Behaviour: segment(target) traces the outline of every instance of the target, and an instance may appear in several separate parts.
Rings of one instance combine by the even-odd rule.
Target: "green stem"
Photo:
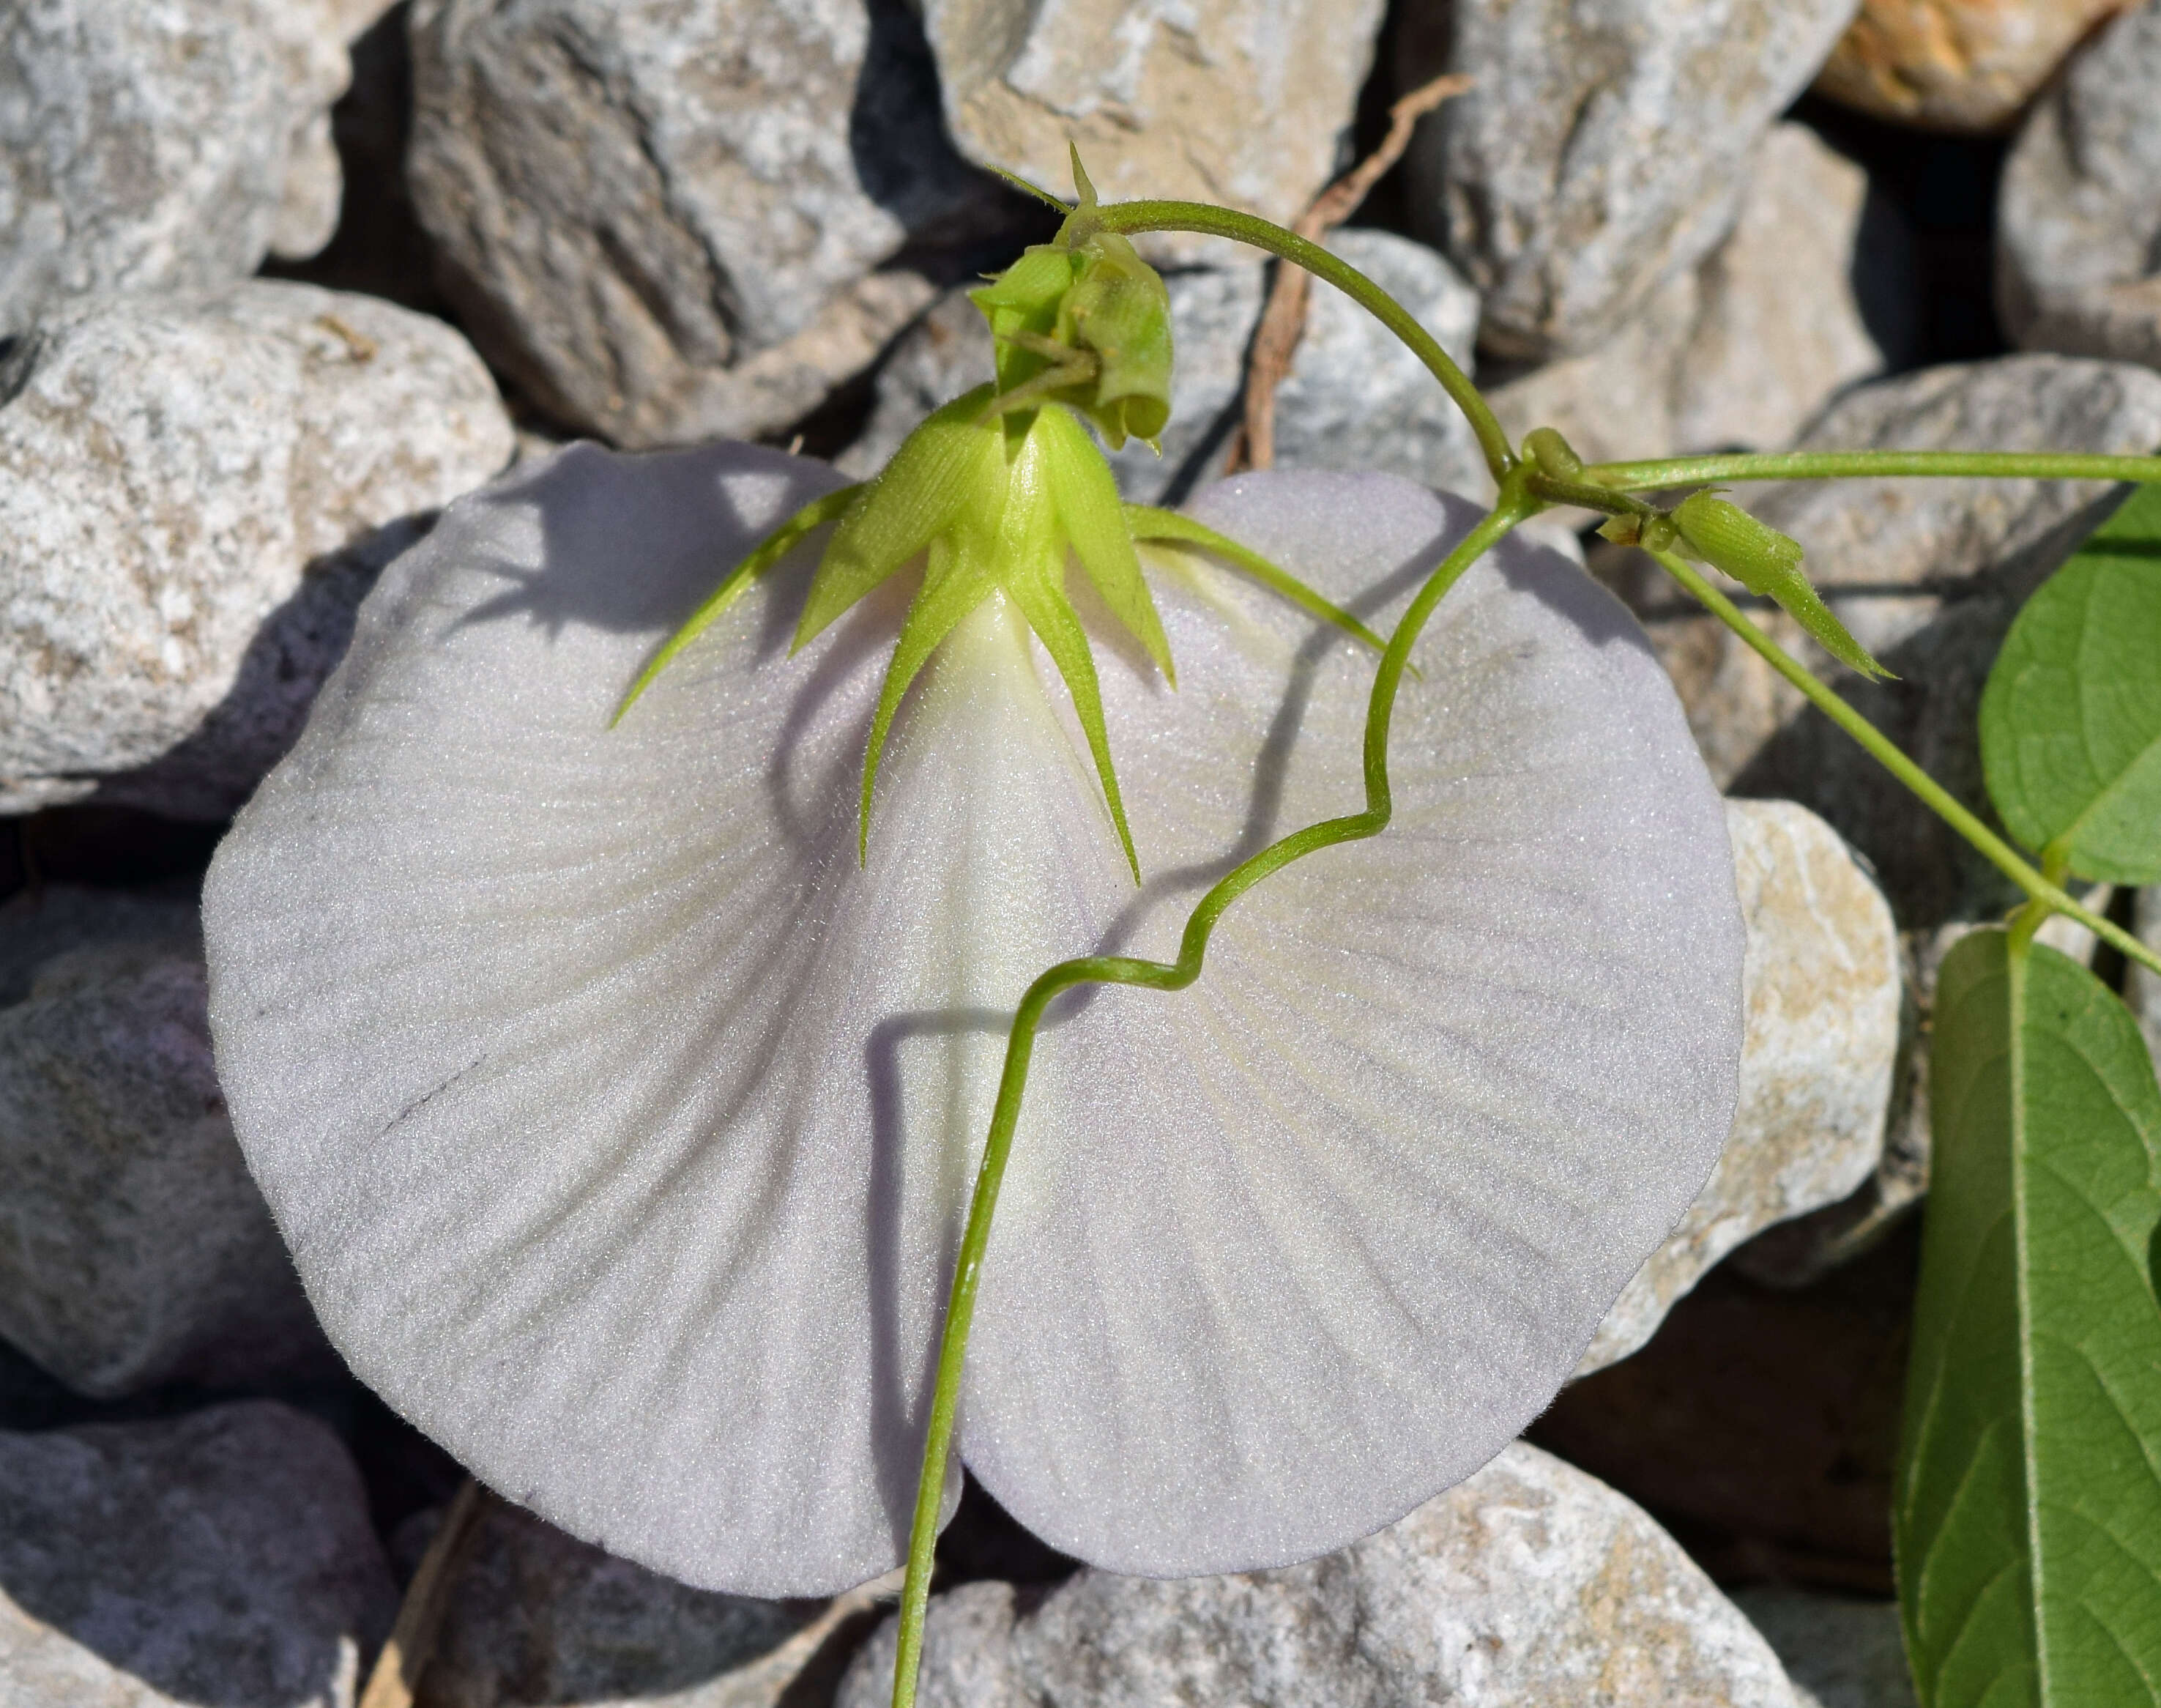
[[[1363,747],[1365,810],[1309,825],[1277,841],[1231,871],[1201,898],[1189,916],[1175,962],[1159,962],[1122,956],[1084,957],[1053,966],[1032,982],[1015,1012],[994,1109],[956,1263],[937,1363],[900,1609],[893,1708],[913,1708],[940,1508],[969,1335],[992,1224],[1019,1114],[1035,1038],[1044,1013],[1059,995],[1080,985],[1101,982],[1172,992],[1190,985],[1199,976],[1210,936],[1223,914],[1242,894],[1280,868],[1323,848],[1372,837],[1386,827],[1393,812],[1386,757],[1394,701],[1412,648],[1435,606],[1472,563],[1538,507],[1523,494],[1520,476],[1504,482],[1500,503],[1439,565],[1404,612],[1383,654],[1370,695]]]
[[[1569,478],[1539,473],[1531,477],[1528,488],[1532,495],[1548,503],[1569,505],[1593,509],[1611,515],[1636,515],[1648,518],[1662,514],[1655,507],[1612,487],[1593,483],[1585,478]]]
[[[1149,231],[1183,231],[1229,238],[1258,247],[1294,263],[1342,291],[1379,319],[1424,362],[1469,420],[1494,480],[1500,482],[1518,461],[1497,418],[1474,384],[1414,317],[1371,279],[1320,245],[1263,219],[1210,205],[1169,200],[1144,200],[1110,205],[1096,211],[1101,228],[1125,235]]]
[[[1710,455],[1678,459],[1596,464],[1585,467],[1580,479],[1614,489],[1651,490],[1719,482],[1906,476],[1981,476],[2161,482],[2161,457],[2007,451],[1872,451]]]
[[[1788,654],[1686,560],[1668,550],[1651,554],[1683,586],[1995,866],[2033,901],[2071,917],[2133,960],[2161,972],[2161,957],[2128,933],[2082,906],[2028,863],[1848,703]]]

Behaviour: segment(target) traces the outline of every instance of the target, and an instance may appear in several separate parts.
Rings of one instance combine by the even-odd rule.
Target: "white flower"
[[[1136,890],[1072,709],[1017,613],[995,593],[950,636],[912,691],[883,758],[867,868],[857,846],[863,747],[909,579],[888,584],[790,659],[815,542],[756,586],[609,732],[608,715],[659,642],[767,529],[837,481],[823,466],[747,446],[632,458],[580,446],[466,502],[384,575],[300,744],[241,815],[205,897],[218,1055],[237,1128],[328,1330],[362,1377],[495,1487],[581,1535],[693,1583],[765,1595],[826,1592],[889,1569],[904,1548],[940,1312],[1014,1002],[1049,963],[1101,947],[1168,956],[1201,888],[1273,836],[1363,805],[1359,753],[1372,654],[1265,591],[1202,560],[1151,554],[1153,592],[1179,672],[1175,692],[1116,623],[1093,623],[1107,717],[1145,883]],[[1114,1569],[1178,1575],[1308,1557],[1383,1525],[1486,1461],[1547,1402],[1621,1289],[1695,1195],[1724,1140],[1735,1097],[1742,937],[1720,804],[1641,632],[1580,570],[1512,541],[1445,599],[1395,713],[1393,826],[1282,871],[1232,909],[1190,991],[1099,990],[1065,999],[1039,1044],[972,1337],[957,1445],[991,1492],[1051,1544]],[[1389,477],[1278,473],[1215,486],[1195,511],[1383,627],[1476,512]]]

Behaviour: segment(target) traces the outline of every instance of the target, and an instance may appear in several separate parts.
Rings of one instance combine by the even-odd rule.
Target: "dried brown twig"
[[[469,1477],[456,1494],[409,1587],[388,1640],[372,1671],[357,1708],[410,1708],[440,1627],[456,1564],[482,1510],[484,1491]]]
[[[1266,469],[1273,464],[1274,403],[1277,388],[1288,373],[1304,331],[1310,292],[1311,277],[1299,267],[1280,263],[1249,351],[1242,429],[1233,438],[1223,472],[1229,475],[1245,468]],[[1399,98],[1391,106],[1388,133],[1376,150],[1319,195],[1294,228],[1299,235],[1317,243],[1355,211],[1379,179],[1402,157],[1418,120],[1446,100],[1472,87],[1471,77],[1453,73],[1434,79]]]

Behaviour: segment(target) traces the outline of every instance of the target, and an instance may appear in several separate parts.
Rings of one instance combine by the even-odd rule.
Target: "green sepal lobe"
[[[821,559],[794,637],[793,649],[799,649],[919,553],[999,482],[1002,450],[997,434],[983,431],[976,419],[992,389],[986,385],[940,409],[918,427],[864,491],[862,501],[841,523]]]
[[[1133,539],[1153,544],[1184,546],[1200,549],[1237,567],[1311,615],[1331,625],[1381,654],[1387,649],[1384,639],[1351,612],[1329,601],[1270,560],[1180,513],[1140,504],[1124,505],[1127,525]]]
[[[773,531],[725,576],[718,587],[669,638],[630,687],[611,718],[609,726],[614,728],[669,663],[732,606],[753,582],[814,529],[845,514],[865,493],[862,484],[841,488],[811,502]]]

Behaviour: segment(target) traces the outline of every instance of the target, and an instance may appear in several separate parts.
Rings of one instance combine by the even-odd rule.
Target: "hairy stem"
[[[2071,917],[2133,960],[2161,972],[2161,957],[2129,933],[2085,908],[2028,862],[1841,697],[1790,656],[1739,610],[1693,565],[1670,550],[1651,554],[1677,581],[1862,746],[1866,751],[2008,877],[2034,903]]]
[[[1412,315],[1376,284],[1320,245],[1257,216],[1200,203],[1164,200],[1145,200],[1105,206],[1096,215],[1101,229],[1127,235],[1143,232],[1174,230],[1227,237],[1263,250],[1300,267],[1344,292],[1386,325],[1427,367],[1468,419],[1497,483],[1515,466],[1516,459],[1497,419],[1471,380]]]
[[[1731,454],[1587,466],[1580,473],[1582,482],[1618,490],[1650,490],[1718,482],[1908,476],[1976,476],[2161,482],[2161,457],[2011,451],[1865,451]]]
[[[1060,993],[1086,983],[1118,984],[1166,991],[1182,989],[1198,978],[1211,932],[1232,902],[1273,872],[1320,849],[1375,836],[1389,823],[1393,805],[1386,758],[1394,700],[1413,647],[1438,602],[1471,565],[1537,508],[1514,478],[1504,484],[1500,505],[1442,560],[1408,607],[1382,656],[1371,692],[1363,743],[1364,811],[1313,824],[1283,838],[1236,867],[1203,895],[1189,916],[1175,962],[1119,956],[1081,957],[1054,966],[1032,982],[1015,1013],[990,1127],[956,1262],[938,1358],[900,1610],[893,1708],[914,1708],[938,1523],[970,1330],[992,1221],[1019,1115],[1036,1035],[1045,1012]]]

